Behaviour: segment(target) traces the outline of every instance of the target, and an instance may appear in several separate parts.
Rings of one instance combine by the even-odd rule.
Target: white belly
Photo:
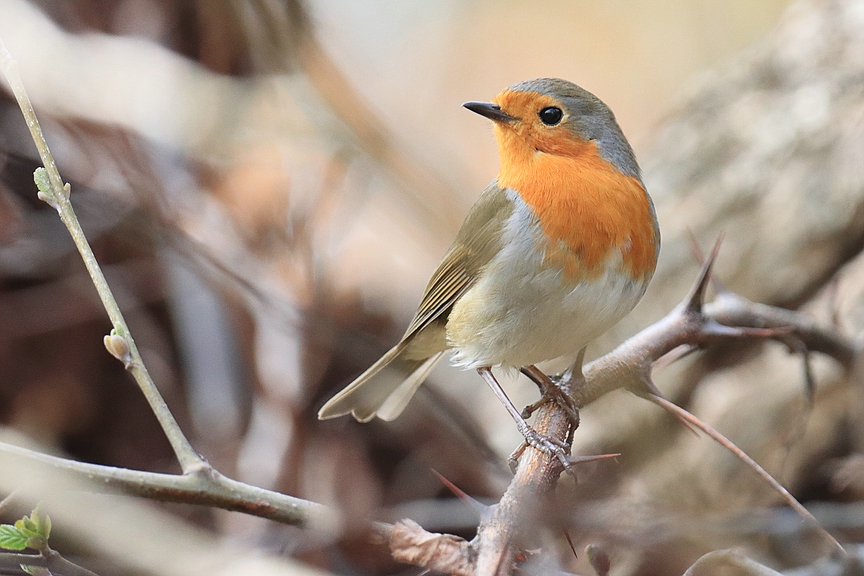
[[[598,277],[576,284],[561,271],[549,268],[544,262],[544,254],[538,249],[541,232],[530,208],[516,195],[508,191],[517,208],[504,226],[505,246],[484,270],[476,284],[458,300],[448,318],[447,327],[448,342],[455,350],[454,363],[466,367],[496,366],[521,367],[575,353],[614,325],[636,305],[647,287],[647,281],[634,281],[623,271],[621,253],[615,250],[606,260],[603,273]]]

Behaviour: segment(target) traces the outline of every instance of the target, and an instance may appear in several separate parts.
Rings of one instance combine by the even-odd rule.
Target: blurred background
[[[17,62],[75,206],[151,372],[196,449],[229,477],[340,508],[358,526],[331,540],[259,519],[197,507],[141,503],[124,513],[147,515],[153,544],[84,536],[57,524],[62,550],[103,574],[170,573],[176,556],[157,553],[166,524],[213,547],[282,560],[273,573],[299,574],[302,566],[348,574],[418,574],[420,570],[392,563],[385,547],[371,544],[358,520],[412,517],[428,529],[471,537],[478,518],[436,476],[435,471],[481,502],[497,500],[510,479],[505,458],[521,439],[505,411],[476,375],[441,365],[402,417],[393,423],[315,420],[319,406],[396,342],[412,315],[427,280],[474,200],[497,171],[497,152],[489,123],[459,106],[466,100],[487,100],[512,83],[539,76],[565,77],[598,95],[612,108],[637,152],[658,211],[664,242],[657,276],[640,308],[588,351],[593,358],[666,314],[684,296],[698,269],[690,237],[706,249],[725,231],[717,274],[729,288],[753,300],[805,310],[850,338],[864,326],[860,301],[864,271],[857,257],[864,240],[864,1],[598,1],[235,0],[222,2],[157,0],[0,0],[0,35]],[[23,120],[8,92],[0,102],[0,414],[4,439],[90,462],[162,472],[179,471],[168,445],[130,377],[101,345],[110,326],[69,237],[51,208],[37,200],[32,179],[37,157]],[[614,574],[680,574],[704,552],[734,545],[778,569],[809,565],[826,551],[741,464],[706,439],[693,438],[655,408],[620,392],[588,408],[575,441],[578,454],[621,452],[620,459],[585,466],[578,487],[563,481],[567,525],[577,550],[592,542],[608,550]],[[826,358],[811,359],[820,389],[812,405],[805,400],[802,360],[779,344],[746,342],[715,348],[660,370],[656,380],[665,393],[732,437],[801,498],[820,508],[820,519],[853,543],[864,536],[864,513],[852,507],[864,494],[860,395],[855,374]],[[542,542],[559,571],[593,573],[557,533]],[[505,385],[518,405],[536,400],[535,386],[511,376]]]

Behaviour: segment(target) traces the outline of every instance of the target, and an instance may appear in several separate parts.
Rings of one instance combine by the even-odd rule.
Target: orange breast
[[[546,258],[549,264],[563,268],[568,276],[576,281],[601,276],[603,263],[613,250],[620,250],[625,270],[633,279],[644,280],[652,274],[657,260],[655,219],[646,193],[637,179],[623,174],[600,156],[594,142],[569,139],[547,143],[555,148],[556,154],[540,153],[507,127],[496,128],[501,155],[501,167],[498,180],[500,186],[517,190],[527,204],[533,208],[547,237]]]

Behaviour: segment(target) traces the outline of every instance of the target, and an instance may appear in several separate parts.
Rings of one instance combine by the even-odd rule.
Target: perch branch
[[[575,371],[560,378],[559,386],[574,399],[576,408],[581,408],[614,390],[623,388],[671,409],[673,405],[663,400],[651,380],[652,368],[657,361],[676,350],[705,346],[720,341],[744,338],[796,338],[808,351],[816,351],[832,357],[847,369],[851,368],[858,351],[852,340],[820,327],[804,314],[753,302],[727,291],[721,291],[714,301],[704,305],[704,296],[717,250],[716,245],[687,297],[665,317],[624,342],[613,351],[585,366],[583,380]],[[480,524],[476,539],[469,544],[459,539],[435,539],[436,546],[446,548],[450,557],[461,555],[457,566],[475,566],[477,575],[495,575],[510,572],[526,527],[537,526],[532,522],[538,507],[551,492],[563,468],[554,458],[530,447],[524,452],[516,475],[499,503]],[[567,437],[570,422],[566,410],[555,403],[546,403],[539,409],[534,427],[541,434],[563,442]],[[391,552],[400,561],[431,568],[415,548],[413,553],[402,536],[390,539]],[[781,492],[793,508],[811,521],[815,520],[793,497],[772,478],[769,483]],[[672,413],[685,424],[703,429],[709,428],[676,406]],[[846,552],[824,529],[823,533],[837,551]],[[412,540],[421,539],[419,526],[412,525]],[[745,462],[752,459],[742,454]]]

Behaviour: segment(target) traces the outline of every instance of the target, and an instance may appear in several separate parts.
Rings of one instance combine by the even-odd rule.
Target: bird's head
[[[587,153],[598,153],[625,175],[640,178],[640,172],[631,147],[619,127],[611,110],[593,94],[568,81],[552,78],[542,78],[518,83],[504,90],[490,102],[466,102],[465,107],[494,121],[502,160],[521,158],[540,153],[575,158]]]

